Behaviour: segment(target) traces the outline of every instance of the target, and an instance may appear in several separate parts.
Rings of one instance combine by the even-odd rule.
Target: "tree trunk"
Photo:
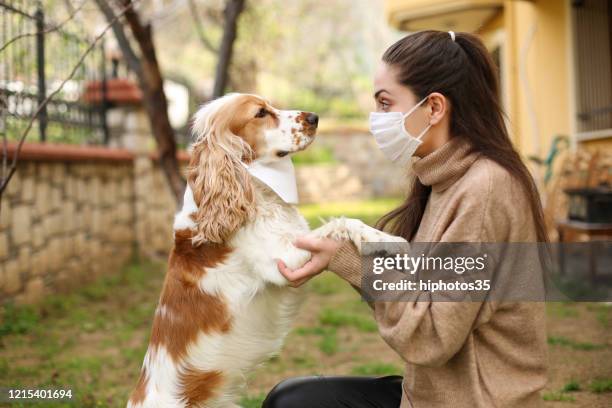
[[[244,8],[245,0],[227,0],[224,12],[225,25],[221,44],[219,51],[218,60],[216,70],[214,90],[212,95],[213,99],[223,95],[229,81],[229,67],[231,63],[234,42],[237,36],[237,22],[240,15]]]
[[[119,26],[114,27],[115,34],[123,54],[130,67],[137,75],[140,87],[143,93],[143,103],[149,119],[151,130],[156,141],[159,154],[160,165],[177,202],[181,203],[185,186],[185,181],[181,175],[179,163],[176,156],[177,152],[174,132],[169,120],[167,100],[163,88],[163,79],[157,58],[152,35],[151,24],[143,25],[136,11],[132,7],[125,12],[125,18],[142,53],[139,60],[131,48],[127,38]],[[101,10],[109,20],[109,15],[113,13],[105,0],[96,0]],[[129,5],[132,0],[118,0],[123,7]]]

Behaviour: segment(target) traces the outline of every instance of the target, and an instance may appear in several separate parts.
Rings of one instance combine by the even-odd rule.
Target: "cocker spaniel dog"
[[[290,171],[294,168],[274,167],[279,163],[290,164],[288,155],[305,149],[315,138],[318,116],[307,112],[278,110],[257,95],[231,94],[206,104],[195,116],[193,126],[194,138],[182,210],[176,215],[174,225],[174,245],[169,258],[168,270],[154,318],[150,341],[138,382],[129,399],[128,407],[237,407],[236,399],[246,382],[246,376],[255,367],[279,351],[300,303],[300,289],[291,287],[278,270],[276,261],[281,260],[290,268],[298,268],[310,259],[310,253],[292,246],[293,239],[310,232],[307,223],[288,197],[279,196],[287,190],[261,181],[249,170],[261,165],[271,173]],[[352,239],[359,248],[361,241],[385,241],[394,239],[355,220],[337,218],[311,233],[341,239]]]

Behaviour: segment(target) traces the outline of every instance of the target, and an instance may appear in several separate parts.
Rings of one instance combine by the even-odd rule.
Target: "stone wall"
[[[389,161],[379,150],[372,136],[368,133],[361,131],[337,131],[319,134],[312,144],[330,148],[337,163],[314,165],[302,165],[297,167],[297,173],[301,203],[343,201],[354,199],[364,199],[380,197],[405,197],[409,184],[409,177],[406,171]]]
[[[162,171],[155,161],[146,156],[136,158],[134,162],[135,192],[135,210],[137,215],[134,227],[140,255],[147,257],[156,256],[166,256],[171,248],[173,241],[173,232],[172,228],[174,216],[177,211],[176,203]]]
[[[26,144],[22,150],[17,171],[2,198],[0,217],[0,304],[12,298],[19,303],[34,303],[47,293],[67,290],[99,276],[115,272],[137,254],[167,253],[172,241],[171,226],[176,206],[155,159],[149,155],[143,158],[125,149],[85,148],[71,146]]]

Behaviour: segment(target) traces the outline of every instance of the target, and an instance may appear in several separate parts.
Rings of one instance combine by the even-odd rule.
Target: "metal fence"
[[[31,0],[0,1],[0,132],[5,131],[9,140],[16,140],[20,138],[27,125],[45,98],[54,92],[69,75],[93,40],[86,32],[79,18],[67,18],[59,23],[48,21],[42,3]],[[75,74],[41,111],[36,119],[37,126],[33,127],[26,140],[34,140],[74,143],[107,143],[108,131],[106,124],[106,74],[104,44],[101,40],[78,68]],[[102,87],[101,97],[94,104],[83,99],[85,89],[92,86]]]

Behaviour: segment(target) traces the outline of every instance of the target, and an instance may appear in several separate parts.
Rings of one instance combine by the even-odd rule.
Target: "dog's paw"
[[[351,238],[345,224],[346,224],[346,219],[342,217],[340,218],[333,218],[318,228],[312,231],[309,235],[313,237],[320,238],[329,238],[338,241],[343,240],[347,240],[351,239]]]
[[[308,251],[296,247],[292,247],[281,259],[290,270],[298,269],[311,259],[312,254]]]

